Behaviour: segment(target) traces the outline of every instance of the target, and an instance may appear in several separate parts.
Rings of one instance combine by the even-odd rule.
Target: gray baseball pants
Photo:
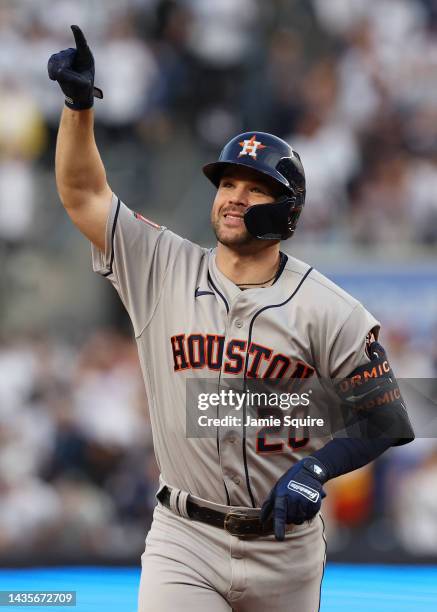
[[[318,612],[320,603],[320,591],[324,568],[326,549],[321,516],[317,515],[312,521],[292,527],[283,542],[276,541],[273,535],[250,539],[240,539],[219,528],[185,518],[159,504],[155,509],[153,523],[146,539],[146,549],[142,556],[142,570],[139,594],[139,612],[258,612]]]

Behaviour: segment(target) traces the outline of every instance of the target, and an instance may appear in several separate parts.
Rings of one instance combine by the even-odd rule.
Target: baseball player
[[[80,29],[72,25],[76,46],[51,56],[48,67],[50,79],[57,81],[65,95],[65,108],[61,118],[56,151],[56,176],[59,195],[72,221],[92,243],[93,269],[113,283],[132,321],[149,404],[155,451],[161,474],[158,501],[142,560],[139,611],[170,611],[313,612],[319,609],[326,550],[320,511],[326,481],[368,464],[392,445],[403,444],[414,437],[385,351],[377,341],[380,324],[360,303],[307,264],[280,251],[281,241],[292,237],[305,201],[305,175],[299,155],[284,141],[270,134],[254,131],[236,136],[225,146],[218,161],[204,166],[204,173],[217,189],[210,216],[218,247],[211,250],[200,247],[130,210],[109,187],[93,134],[93,101],[104,94],[94,86],[94,58]],[[251,437],[244,419],[214,429],[214,437],[187,436],[186,392],[191,381],[203,379],[218,390],[226,382],[257,380],[303,380],[311,377],[347,381],[339,390],[344,400],[362,408],[359,413],[369,435],[360,437],[300,436],[266,427]],[[216,402],[214,410],[219,417],[225,406]]]

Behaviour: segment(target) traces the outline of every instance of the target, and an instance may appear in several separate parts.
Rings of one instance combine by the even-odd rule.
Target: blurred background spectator
[[[2,0],[0,7],[0,451],[0,559],[4,564],[32,559],[136,560],[141,552],[154,501],[158,470],[154,460],[146,400],[129,323],[114,291],[91,273],[88,245],[69,222],[59,202],[54,183],[54,143],[63,100],[58,86],[47,79],[46,66],[49,55],[74,43],[68,25],[81,24],[96,57],[96,84],[104,89],[105,101],[96,103],[96,135],[112,187],[129,206],[203,246],[214,245],[208,219],[213,192],[199,169],[215,157],[230,135],[245,130],[271,131],[288,140],[302,157],[307,175],[308,199],[296,237],[283,249],[311,262],[363,301],[382,322],[382,337],[398,377],[435,379],[437,372],[437,110],[435,95],[437,67],[437,12],[434,0],[381,0],[376,4],[361,0],[240,0],[77,0]],[[330,549],[343,557],[356,554],[358,541],[364,555],[435,554],[437,526],[436,497],[431,486],[437,477],[436,448],[433,439],[420,439],[407,447],[391,450],[375,464],[333,482],[324,506],[330,535]],[[417,498],[426,512],[417,514]]]

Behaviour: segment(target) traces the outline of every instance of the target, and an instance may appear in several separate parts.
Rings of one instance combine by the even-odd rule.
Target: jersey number
[[[280,433],[283,428],[282,424],[278,426],[272,425],[264,427],[257,432],[256,447],[257,453],[278,453],[283,452],[284,446],[284,441],[280,440],[276,442],[267,442],[267,435],[274,435]],[[295,450],[305,447],[309,441],[309,432],[307,427],[302,428],[299,435],[295,426],[289,425],[287,444],[290,449]],[[283,412],[280,408],[270,407],[268,408],[258,408],[258,418],[266,418],[270,417],[283,419]],[[306,415],[295,413],[292,418],[302,418]]]

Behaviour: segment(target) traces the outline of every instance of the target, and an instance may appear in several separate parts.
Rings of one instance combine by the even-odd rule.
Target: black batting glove
[[[75,39],[76,49],[69,48],[51,56],[48,63],[48,73],[50,79],[58,82],[65,96],[65,103],[68,108],[75,110],[85,110],[91,108],[94,103],[94,97],[103,99],[103,92],[94,86],[95,67],[93,56],[82,31],[77,25],[72,25],[71,28]]]
[[[313,518],[320,509],[322,500],[326,495],[322,486],[328,479],[326,467],[316,458],[309,456],[297,463],[281,477],[273,488],[262,507],[260,519],[263,524],[272,516],[276,540],[282,541],[285,537],[286,524],[300,524]]]

